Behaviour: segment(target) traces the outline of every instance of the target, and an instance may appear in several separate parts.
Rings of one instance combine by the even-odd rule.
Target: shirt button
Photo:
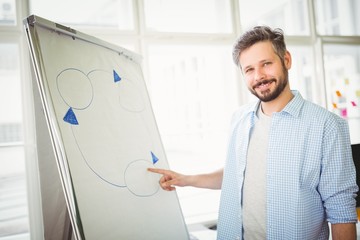
[[[240,237],[238,236],[237,235],[236,240],[240,240]]]

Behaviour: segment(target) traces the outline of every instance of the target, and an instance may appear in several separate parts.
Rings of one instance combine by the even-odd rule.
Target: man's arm
[[[356,228],[355,223],[340,223],[338,224],[331,224],[332,239],[335,240],[356,240],[357,236],[356,235]]]
[[[221,187],[223,175],[223,169],[220,169],[214,172],[205,174],[191,175],[184,175],[170,170],[151,168],[147,170],[154,173],[162,174],[163,175],[160,180],[160,186],[165,190],[170,191],[175,190],[175,186],[181,186],[179,187],[189,186],[201,188],[216,189],[220,189]]]

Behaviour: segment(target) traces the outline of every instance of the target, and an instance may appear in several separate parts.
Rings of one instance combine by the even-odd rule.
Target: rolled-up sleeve
[[[346,121],[340,118],[332,118],[329,121],[324,130],[324,134],[322,146],[323,150],[323,155],[321,173],[321,177],[319,185],[319,191],[323,200],[328,222],[333,224],[338,223],[344,223],[357,222],[356,207],[356,201],[355,199],[358,188],[356,184],[356,172],[352,156],[348,125]]]

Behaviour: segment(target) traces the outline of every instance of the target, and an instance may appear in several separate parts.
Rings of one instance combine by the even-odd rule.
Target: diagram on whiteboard
[[[151,126],[147,126],[142,113],[146,108],[146,102],[143,98],[136,81],[127,77],[123,77],[120,71],[113,69],[113,71],[97,69],[87,72],[74,68],[68,68],[63,70],[57,75],[56,82],[58,92],[67,109],[64,113],[63,122],[70,127],[74,140],[84,162],[90,171],[101,181],[114,187],[127,189],[134,195],[140,197],[149,197],[157,193],[159,189],[158,176],[148,173],[147,168],[156,166],[159,159],[151,140]],[[123,126],[125,116],[131,122],[137,122],[142,123],[132,126],[128,124]]]
[[[65,220],[70,219],[72,229],[63,234],[76,240],[93,239],[123,239],[134,240],[141,239],[154,240],[163,239],[182,240],[189,239],[189,235],[179,202],[176,191],[163,191],[159,184],[160,175],[147,171],[148,167],[169,170],[169,166],[142,70],[142,56],[127,49],[43,18],[33,15],[24,20],[25,30],[33,63],[37,87],[34,86],[34,99],[43,106],[37,106],[36,130],[39,143],[47,143],[37,152],[43,161],[39,162],[40,177],[42,189],[51,189],[57,183],[52,192],[57,192],[62,188],[65,201],[53,203],[57,206],[43,213],[51,212],[53,216],[43,229],[49,239],[64,229]],[[68,210],[61,219],[58,213],[65,203]],[[57,228],[53,228],[55,222],[60,224]],[[49,129],[44,129],[45,124]]]

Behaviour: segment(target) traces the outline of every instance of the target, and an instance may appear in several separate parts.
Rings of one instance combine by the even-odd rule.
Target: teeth
[[[272,81],[267,81],[262,83],[261,83],[256,87],[264,87],[268,86],[271,82]]]
[[[270,86],[271,82],[269,81],[270,82],[265,82],[258,85],[257,85],[256,89],[257,88],[261,91],[268,89]]]

